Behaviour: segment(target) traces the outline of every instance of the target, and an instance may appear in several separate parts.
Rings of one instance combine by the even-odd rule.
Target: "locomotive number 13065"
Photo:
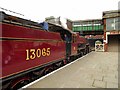
[[[36,58],[40,58],[42,56],[46,57],[44,56],[50,56],[51,52],[50,54],[50,48],[43,48],[41,49],[27,49],[26,52],[26,60],[35,59]]]

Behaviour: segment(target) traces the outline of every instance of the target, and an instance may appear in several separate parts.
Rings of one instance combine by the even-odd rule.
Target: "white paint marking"
[[[45,78],[57,72],[58,71],[59,71],[64,68],[70,65],[83,58],[89,54],[91,53],[89,53],[81,57],[70,63],[65,65],[65,66],[62,67],[57,69],[58,70],[55,70],[48,74],[32,82],[26,85],[19,89],[20,90],[21,90],[28,87],[32,85]]]

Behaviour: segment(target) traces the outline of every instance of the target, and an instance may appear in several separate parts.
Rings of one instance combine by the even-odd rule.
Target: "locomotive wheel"
[[[66,63],[70,63],[71,61],[71,57],[67,57],[66,59]]]
[[[86,48],[83,52],[84,55],[86,55],[87,51],[86,53]]]
[[[88,46],[87,51],[88,54],[90,51]]]
[[[81,52],[81,56],[85,55],[84,54],[84,52]]]
[[[90,47],[88,47],[88,54],[90,51]]]
[[[82,56],[79,54],[78,53],[77,58],[80,58]]]
[[[9,85],[9,90],[16,90],[20,88],[25,85],[26,85],[31,81],[27,80],[23,80],[25,81],[18,82],[16,85],[10,86]]]

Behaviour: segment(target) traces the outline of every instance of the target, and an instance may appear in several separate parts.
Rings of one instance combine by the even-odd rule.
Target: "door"
[[[108,51],[111,52],[118,52],[120,48],[119,49],[120,45],[119,47],[120,43],[120,40],[119,42],[120,38],[120,35],[108,35]]]

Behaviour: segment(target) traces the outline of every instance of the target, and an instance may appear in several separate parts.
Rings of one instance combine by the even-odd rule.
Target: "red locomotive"
[[[77,34],[76,34],[69,30],[65,29],[62,27],[52,24],[49,23],[49,31],[44,31],[39,23],[24,19],[15,16],[9,15],[3,12],[0,12],[0,58],[0,67],[1,71],[0,75],[2,86],[3,89],[8,88],[12,89],[19,88],[19,86],[24,85],[37,78],[51,71],[52,70],[57,68],[68,63],[82,55],[89,52],[89,45],[86,40],[85,38],[81,37]]]

